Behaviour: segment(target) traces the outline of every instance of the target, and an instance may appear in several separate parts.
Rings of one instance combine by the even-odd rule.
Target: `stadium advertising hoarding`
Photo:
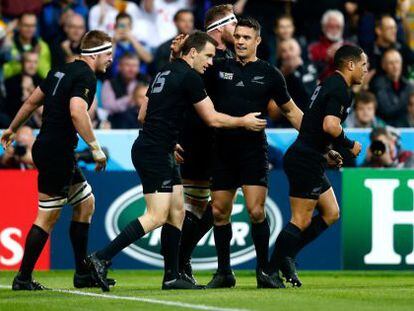
[[[91,227],[89,251],[100,249],[118,234],[121,229],[133,219],[140,216],[145,210],[145,205],[141,187],[136,172],[106,172],[102,173],[86,172],[86,176],[92,186],[96,199],[96,210]],[[233,228],[233,238],[231,244],[231,260],[236,269],[255,269],[255,253],[250,231],[250,222],[242,194],[239,192],[236,199],[232,216]],[[113,268],[138,269],[158,269],[163,266],[162,258],[160,254],[160,229],[150,233],[117,256],[113,262]],[[334,226],[317,241],[304,250],[299,259],[300,269],[340,269],[340,224]],[[266,208],[271,230],[270,246],[273,246],[278,233],[290,217],[287,182],[282,170],[273,170],[270,175],[269,195],[266,204]],[[73,257],[68,236],[68,225],[71,213],[69,208],[65,208],[61,218],[54,230],[52,237],[52,269],[73,268]],[[211,230],[200,242],[194,254],[193,262],[196,269],[215,269],[217,265],[213,234]],[[331,181],[339,193],[340,187],[340,172],[334,172],[329,174]]]
[[[0,201],[0,270],[14,270],[18,269],[23,257],[23,253],[26,236],[36,216],[38,206],[37,183],[37,172],[33,170],[28,171],[10,170],[0,170],[0,186],[1,192]],[[35,267],[38,270],[48,270],[50,267],[50,244],[48,241]]]
[[[414,265],[414,248],[413,244],[414,234],[414,170],[376,169],[346,169],[343,173],[343,214],[342,218],[343,260],[344,269],[412,269]]]

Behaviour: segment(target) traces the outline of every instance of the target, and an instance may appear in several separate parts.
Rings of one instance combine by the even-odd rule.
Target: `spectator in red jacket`
[[[339,10],[327,10],[322,17],[321,22],[323,35],[319,41],[312,43],[309,47],[309,59],[314,62],[317,66],[320,81],[322,80],[334,72],[335,70],[333,62],[335,52],[344,44],[353,44],[350,42],[345,42],[343,38],[344,24],[344,16]]]

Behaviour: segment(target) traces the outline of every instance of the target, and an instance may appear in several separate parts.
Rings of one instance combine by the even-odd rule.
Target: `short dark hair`
[[[133,20],[132,22],[132,18],[130,14],[124,12],[120,12],[122,13],[117,14],[115,21],[116,25],[118,23],[120,19],[127,18],[129,19],[131,24],[132,24]]]
[[[216,21],[220,19],[225,17],[230,14],[233,13],[233,5],[229,4],[222,4],[224,5],[220,5],[214,6],[207,11],[205,17],[205,28],[206,28]]]
[[[377,107],[377,101],[375,95],[371,92],[365,91],[361,91],[355,95],[355,109],[360,105],[362,105],[370,103],[374,103],[375,107]]]
[[[369,137],[370,137],[370,141],[374,141],[375,140],[380,136],[384,135],[388,137],[390,136],[390,134],[388,130],[384,127],[377,127],[372,130]]]
[[[356,62],[361,60],[361,56],[364,52],[360,47],[351,45],[343,45],[343,46],[339,48],[336,52],[334,56],[334,65],[336,69],[340,69],[344,66],[346,62],[351,61],[352,61]]]
[[[190,51],[194,47],[199,53],[206,45],[208,41],[216,47],[219,45],[218,44],[216,40],[215,40],[206,33],[201,31],[196,31],[189,35],[189,36],[184,43],[182,48],[181,50],[183,55],[187,55]]]
[[[186,14],[184,13],[192,14],[193,16],[193,11],[189,9],[181,9],[179,10],[178,10],[175,14],[173,18],[173,21],[176,22],[181,14]]]
[[[243,17],[238,20],[236,28],[237,27],[247,27],[255,30],[256,33],[260,36],[261,31],[261,27],[258,21],[255,19],[251,17]]]
[[[92,30],[88,32],[87,32],[82,38],[80,46],[81,50],[86,49],[90,49],[101,45],[107,42],[112,42],[112,40],[110,36],[104,32],[102,31],[96,30]]]
[[[137,54],[129,52],[124,53],[120,58],[119,61],[120,62],[124,61],[122,60],[131,59],[138,60],[139,62],[139,58]]]

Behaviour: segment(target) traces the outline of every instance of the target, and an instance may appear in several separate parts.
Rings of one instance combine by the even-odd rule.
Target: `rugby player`
[[[200,239],[213,227],[213,218],[211,205],[209,201],[210,193],[211,162],[213,139],[213,130],[206,125],[194,109],[190,109],[186,115],[183,130],[179,140],[183,151],[181,152],[177,151],[176,156],[177,160],[183,159],[180,167],[184,189],[184,204],[186,211],[182,231],[182,237],[180,247],[179,259],[180,273],[190,281],[197,284],[192,272],[191,261],[191,255]],[[234,54],[232,50],[234,43],[233,35],[237,21],[237,19],[233,12],[233,5],[226,4],[212,7],[207,11],[205,19],[205,26],[207,34],[217,41],[218,45],[216,49],[216,53],[213,59],[213,64],[220,60],[234,58]],[[203,76],[203,81],[208,82],[211,72],[210,67]],[[209,97],[213,93],[209,84],[207,82],[206,87]]]
[[[289,148],[284,157],[284,169],[289,181],[289,194],[292,215],[290,221],[280,233],[276,241],[274,251],[271,257],[270,264],[271,273],[277,274],[280,270],[288,282],[295,286],[301,286],[295,267],[295,257],[301,249],[315,239],[330,226],[339,219],[339,207],[331,185],[325,173],[327,161],[324,155],[332,146],[340,146],[349,150],[356,158],[362,149],[359,142],[350,140],[345,134],[341,125],[348,115],[353,99],[351,86],[361,84],[367,71],[367,56],[360,47],[345,45],[338,50],[333,58],[336,72],[315,89],[308,109],[304,115],[298,138]],[[316,216],[312,216],[316,206],[319,212]]]
[[[232,238],[232,229],[230,218],[233,206],[233,199],[238,188],[242,188],[251,221],[251,232],[256,251],[257,259],[256,276],[258,288],[278,288],[283,287],[283,282],[278,278],[273,278],[267,273],[270,230],[265,211],[265,202],[267,195],[269,165],[267,156],[268,148],[266,136],[264,130],[257,132],[249,132],[242,129],[218,129],[215,134],[211,187],[212,191],[212,203],[214,219],[214,235],[218,258],[218,268],[213,278],[206,287],[210,288],[233,287],[236,281],[230,265],[230,242]],[[261,42],[260,31],[260,24],[252,18],[243,18],[238,21],[234,35],[236,59],[229,59],[217,61],[213,67],[212,95],[216,110],[233,116],[240,116],[253,111],[260,111],[263,119],[267,112],[278,106],[293,126],[298,130],[302,120],[303,113],[295,104],[288,92],[284,78],[280,72],[270,64],[257,58],[257,48]]]
[[[87,254],[88,232],[95,204],[92,190],[76,163],[74,151],[78,141],[77,132],[91,148],[97,171],[104,170],[106,165],[106,158],[93,132],[92,126],[88,111],[94,100],[96,85],[95,72],[105,72],[112,61],[112,40],[106,33],[99,31],[89,31],[83,38],[81,42],[81,55],[79,59],[65,65],[60,68],[49,72],[46,79],[34,91],[22,106],[8,129],[4,131],[1,139],[4,149],[10,145],[16,132],[30,117],[37,108],[44,106],[42,126],[32,149],[32,156],[38,172],[39,207],[37,217],[26,238],[24,254],[19,271],[12,284],[12,290],[44,290],[44,286],[32,279],[32,274],[34,267],[65,204],[71,205],[73,209],[72,220],[69,231],[75,259],[76,267],[74,282],[75,287],[92,287],[96,284],[84,262]],[[113,285],[113,279],[108,282]]]
[[[231,128],[242,127],[252,131],[262,131],[266,124],[265,120],[256,117],[260,112],[249,113],[241,117],[232,117],[215,111],[213,104],[207,95],[200,75],[212,64],[217,42],[205,33],[201,32],[195,32],[188,37],[182,48],[182,56],[167,65],[157,74],[152,83],[147,94],[149,99],[145,111],[145,119],[140,112],[140,119],[144,119],[144,126],[133,146],[131,153],[133,163],[141,179],[145,199],[147,207],[145,214],[133,220],[122,230],[120,234],[103,249],[90,255],[87,260],[91,270],[104,291],[109,291],[106,276],[111,259],[123,249],[153,230],[162,226],[161,239],[161,247],[164,258],[164,276],[161,289],[201,289],[197,286],[181,277],[178,268],[178,256],[181,231],[184,215],[183,188],[179,168],[174,159],[174,152],[183,122],[183,115],[185,111],[193,106],[201,117],[209,126],[221,128]]]

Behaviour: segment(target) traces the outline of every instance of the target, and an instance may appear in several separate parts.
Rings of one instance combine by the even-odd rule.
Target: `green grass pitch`
[[[14,292],[4,286],[10,286],[14,273],[10,272],[0,272],[0,311],[39,310],[86,310],[114,311],[141,310],[217,310],[227,311],[244,310],[296,310],[300,311],[315,310],[355,311],[366,310],[381,311],[414,310],[414,272],[408,272],[306,272],[301,272],[300,276],[304,284],[302,288],[273,289],[257,290],[254,273],[250,271],[236,271],[237,284],[235,289],[191,291],[160,291],[161,271],[133,271],[118,270],[110,272],[109,276],[117,279],[117,286],[108,293],[103,294],[100,289],[76,290],[72,287],[72,271],[37,272],[34,277],[46,286],[64,291],[24,292]],[[195,275],[201,284],[205,284],[212,277],[210,272],[200,272]]]

